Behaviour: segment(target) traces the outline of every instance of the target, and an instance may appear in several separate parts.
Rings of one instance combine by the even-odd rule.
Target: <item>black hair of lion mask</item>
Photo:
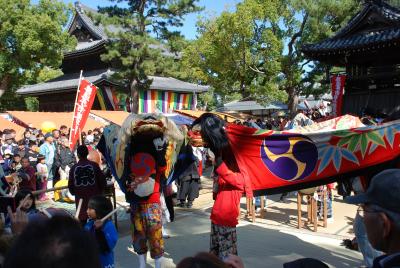
[[[192,127],[198,127],[195,125],[200,125],[200,132],[203,140],[207,145],[214,153],[218,153],[230,146],[229,145],[228,138],[225,131],[225,123],[222,119],[215,115],[211,113],[204,113],[192,123]]]

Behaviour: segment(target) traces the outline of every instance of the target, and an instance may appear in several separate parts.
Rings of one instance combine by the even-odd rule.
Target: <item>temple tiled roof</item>
[[[206,92],[209,88],[209,86],[203,86],[191,83],[186,82],[170,77],[149,76],[149,78],[153,80],[153,81],[150,87],[152,89],[180,92],[197,92],[195,93]]]
[[[94,21],[85,13],[91,13],[95,14],[98,12],[94,10],[81,4],[80,2],[76,2],[75,7],[77,13],[87,28],[96,38],[101,39],[107,39],[107,36],[105,31],[104,28],[99,25],[95,25]]]
[[[288,106],[282,103],[275,102],[264,106],[255,101],[249,100],[242,100],[240,101],[234,101],[223,105],[225,106],[220,110],[225,111],[246,111],[265,110],[286,110]]]
[[[51,92],[53,93],[59,91],[64,91],[74,89],[76,89],[79,81],[80,73],[68,73],[70,74],[65,74],[53,79],[46,82],[33,85],[28,85],[21,88],[17,90],[17,93],[21,95],[36,95]],[[94,84],[97,84],[103,81],[107,81],[113,83],[108,79],[113,72],[108,70],[102,70],[88,71],[83,74],[84,78]]]
[[[37,95],[52,92],[53,93],[65,91],[76,90],[79,80],[80,73],[73,73],[71,74],[65,74],[61,76],[43,83],[25,86],[17,90],[17,93],[21,95]],[[186,82],[170,77],[149,76],[153,81],[150,87],[152,89],[180,92],[193,92],[198,93],[207,91],[209,87],[207,86],[202,86]],[[116,85],[118,84],[112,82],[110,78],[114,71],[102,69],[104,70],[100,70],[90,71],[83,73],[84,78],[96,85],[104,81]]]
[[[312,59],[317,59],[322,56],[337,54],[345,54],[349,52],[355,52],[360,49],[367,48],[378,48],[384,45],[390,45],[395,42],[400,41],[400,10],[380,0],[369,0],[364,4],[364,8],[354,16],[344,28],[343,28],[332,37],[321,42],[313,44],[307,44],[302,47],[302,52],[308,57]]]
[[[100,49],[106,44],[107,40],[103,39],[102,40],[98,40],[90,42],[79,42],[76,47],[75,50],[67,52],[64,53],[64,57],[72,56],[77,55],[91,51],[98,49]]]

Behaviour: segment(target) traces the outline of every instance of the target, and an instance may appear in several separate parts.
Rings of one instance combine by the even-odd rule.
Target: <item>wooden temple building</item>
[[[73,111],[76,93],[81,70],[83,70],[83,77],[98,87],[97,95],[93,105],[92,109],[97,110],[125,110],[129,102],[130,91],[112,80],[111,76],[115,70],[109,64],[102,61],[100,57],[106,50],[106,45],[109,40],[107,36],[105,28],[101,25],[95,25],[92,19],[88,16],[89,12],[97,12],[76,1],[74,15],[67,29],[70,34],[76,37],[78,42],[75,50],[64,53],[63,61],[61,67],[63,74],[61,76],[43,83],[25,86],[19,89],[17,93],[24,96],[33,96],[39,98],[39,111],[54,112],[64,112]],[[171,112],[177,109],[195,109],[197,102],[197,94],[207,91],[208,87],[189,83],[170,77],[151,76],[152,82],[149,90],[143,92],[139,92],[139,112]],[[176,56],[164,49],[162,53],[167,56],[176,57]],[[116,27],[108,26],[107,31],[117,31]],[[127,97],[124,99],[117,98],[122,95],[116,92],[123,92]]]
[[[309,44],[302,47],[302,51],[309,59],[321,62],[331,66],[341,66],[346,68],[346,79],[342,113],[360,114],[363,109],[367,108],[388,114],[400,108],[400,16],[399,1],[365,0],[360,11],[349,21],[347,25],[332,37],[319,43]]]

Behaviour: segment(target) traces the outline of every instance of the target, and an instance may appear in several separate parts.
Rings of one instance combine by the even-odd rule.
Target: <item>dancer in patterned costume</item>
[[[130,203],[132,227],[132,242],[134,250],[139,256],[139,268],[146,268],[147,251],[150,251],[150,255],[155,261],[156,267],[162,267],[162,263],[164,251],[164,243],[162,235],[162,212],[160,202],[161,187],[166,184],[166,179],[172,169],[184,137],[174,123],[167,118],[159,114],[131,114],[120,127],[114,125],[106,128],[102,139],[99,143],[98,147],[105,157],[113,174],[126,196],[126,200]]]

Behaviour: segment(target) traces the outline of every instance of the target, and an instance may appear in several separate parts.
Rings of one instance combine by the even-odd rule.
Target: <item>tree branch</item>
[[[301,65],[301,69],[303,69],[303,67],[310,63],[312,60],[307,60],[306,62]]]
[[[305,26],[306,23],[308,19],[308,13],[306,13],[303,18],[303,20],[300,28],[299,31],[294,34],[291,39],[288,45],[289,51],[288,55],[291,57],[293,53],[294,48],[294,44],[297,39],[298,38],[302,36]]]
[[[266,73],[260,70],[256,67],[253,68],[252,66],[248,65],[249,68],[253,71],[260,74],[264,74]]]
[[[4,94],[6,90],[8,90],[9,85],[11,81],[11,75],[7,74],[3,76],[0,81],[0,97]]]

